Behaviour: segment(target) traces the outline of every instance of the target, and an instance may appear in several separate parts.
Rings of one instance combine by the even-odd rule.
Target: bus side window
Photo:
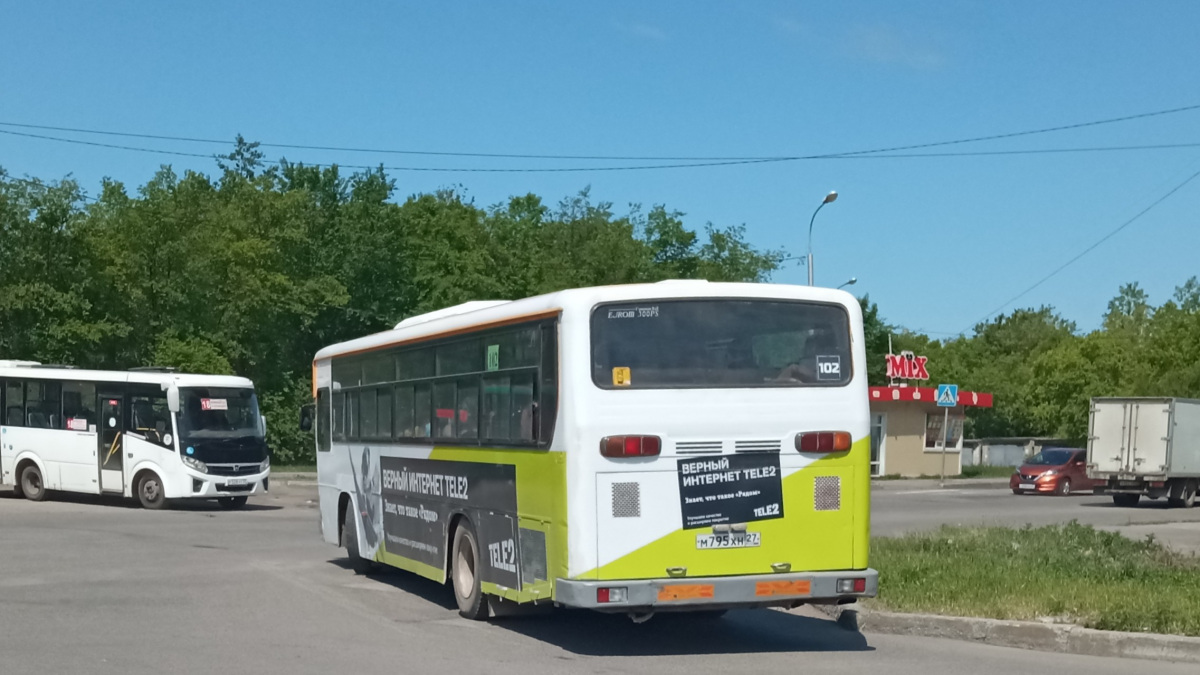
[[[54,381],[47,381],[41,382],[33,381],[26,384],[26,418],[28,427],[49,429],[60,428],[57,424],[61,415],[61,383]]]
[[[541,354],[542,358],[538,391],[540,402],[536,411],[537,441],[544,447],[549,445],[553,436],[557,414],[558,392],[558,354],[557,347],[558,327],[556,323],[548,323],[542,325]]]
[[[332,439],[340,441],[346,440],[345,417],[345,394],[341,392],[337,392],[332,395]]]
[[[414,431],[417,438],[429,438],[433,435],[432,422],[432,390],[429,384],[423,384],[415,386],[414,395],[415,399],[414,404],[415,418]]]
[[[355,391],[345,393],[345,425],[344,429],[347,440],[354,441],[360,440],[360,422],[359,418],[360,410],[359,392]]]
[[[95,384],[91,382],[63,382],[63,424],[61,428],[77,431],[89,431],[92,425],[96,424],[97,416],[95,410],[96,397],[95,390]]]
[[[535,408],[534,385],[534,377],[531,373],[512,376],[511,403],[513,412],[510,422],[512,429],[511,439],[528,442],[535,440],[534,431]]]
[[[331,409],[330,392],[328,388],[322,388],[318,390],[317,399],[316,429],[317,439],[317,447],[318,451],[329,451],[331,448]]]
[[[10,380],[6,382],[6,391],[5,402],[6,410],[4,423],[8,426],[14,426],[21,427],[25,426],[24,419],[24,383],[21,381]]]

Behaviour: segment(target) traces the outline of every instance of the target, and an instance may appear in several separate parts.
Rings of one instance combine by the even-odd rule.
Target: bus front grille
[[[260,463],[231,464],[207,464],[209,474],[221,476],[229,476],[250,475],[260,472]]]

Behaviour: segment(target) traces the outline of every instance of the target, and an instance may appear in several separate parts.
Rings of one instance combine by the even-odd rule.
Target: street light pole
[[[822,202],[813,213],[811,218],[808,236],[808,251],[806,263],[808,274],[808,286],[814,285],[813,261],[812,248],[812,230],[816,215],[824,205],[831,203],[837,199],[838,195],[837,191],[832,191],[826,195]]]
[[[837,287],[839,289],[856,284],[857,280],[856,276],[851,278],[842,284]]]

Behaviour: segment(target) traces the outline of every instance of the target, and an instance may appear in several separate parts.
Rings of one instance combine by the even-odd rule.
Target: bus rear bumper
[[[845,604],[861,598],[874,597],[878,589],[878,572],[873,569],[841,571],[641,580],[619,580],[589,581],[556,579],[555,601],[562,605],[608,612],[653,611],[682,611],[702,609],[790,606],[801,604]]]

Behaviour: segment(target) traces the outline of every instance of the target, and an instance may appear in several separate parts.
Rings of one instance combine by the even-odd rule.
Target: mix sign
[[[897,355],[887,354],[887,378],[892,379],[925,380],[931,379],[926,366],[928,359],[924,356],[916,356],[910,351],[904,351]]]

